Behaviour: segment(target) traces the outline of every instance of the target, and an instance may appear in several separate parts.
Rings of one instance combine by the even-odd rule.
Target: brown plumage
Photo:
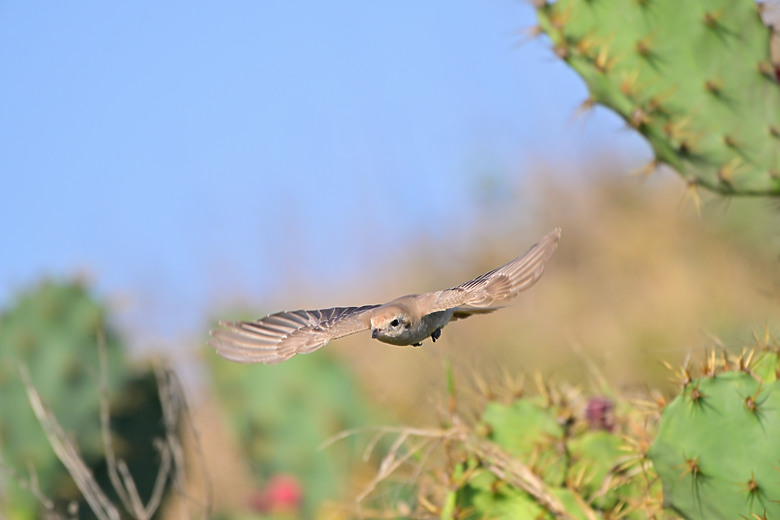
[[[341,307],[319,310],[303,310],[275,313],[255,321],[220,322],[221,328],[211,330],[209,342],[223,358],[242,363],[278,363],[298,354],[309,353],[340,337],[371,329],[373,338],[394,345],[418,345],[430,336],[435,342],[441,334],[441,329],[450,321],[497,310],[496,305],[509,301],[541,279],[546,264],[556,249],[562,231],[556,227],[525,253],[504,265],[457,286],[441,291],[403,296],[382,305],[369,305],[358,307]]]

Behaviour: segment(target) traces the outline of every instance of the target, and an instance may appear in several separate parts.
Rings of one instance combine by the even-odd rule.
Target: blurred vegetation
[[[151,496],[160,463],[159,451],[152,444],[152,439],[165,437],[156,376],[152,371],[132,368],[128,365],[118,336],[108,324],[105,308],[92,297],[83,283],[46,281],[18,296],[17,302],[0,315],[0,431],[0,516],[6,515],[13,520],[33,519],[67,510],[69,518],[95,518],[70,473],[55,454],[51,436],[44,433],[45,428],[33,412],[20,372],[29,375],[30,382],[65,434],[78,445],[82,461],[111,499],[119,500],[110,480],[100,420],[101,399],[108,400],[114,413],[110,422],[111,441],[118,458],[123,461],[136,480],[138,495],[146,502]],[[98,344],[101,339],[107,355],[104,386],[99,383],[100,360]]]
[[[210,350],[206,355],[211,374],[217,405],[226,418],[253,475],[258,482],[276,482],[280,476],[287,476],[300,487],[302,496],[298,508],[304,517],[312,517],[319,506],[344,496],[344,492],[353,477],[360,454],[356,439],[350,436],[323,449],[317,449],[323,441],[342,432],[385,422],[382,411],[361,392],[356,378],[344,364],[326,351],[317,356],[299,356],[287,363],[275,366],[256,365],[250,366],[227,363]],[[259,487],[250,496],[246,505],[260,512],[270,512],[275,506]]]

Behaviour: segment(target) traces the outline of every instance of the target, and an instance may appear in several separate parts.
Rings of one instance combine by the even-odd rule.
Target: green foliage
[[[664,408],[657,436],[650,450],[649,455],[663,483],[664,503],[687,519],[748,518],[780,518],[780,385],[774,370],[765,370],[769,377],[763,380],[748,372],[736,370],[703,377],[688,382],[681,394]],[[769,353],[755,365],[762,369],[777,367],[777,353]]]
[[[380,415],[361,391],[359,383],[341,360],[335,359],[324,350],[315,356],[301,355],[281,365],[242,365],[228,362],[212,353],[209,358],[216,394],[237,435],[259,485],[275,475],[286,474],[293,476],[302,483],[305,515],[310,517],[327,499],[337,499],[349,480],[358,448],[356,439],[350,435],[322,449],[316,450],[325,440],[346,430],[381,423]]]
[[[650,470],[640,471],[643,460],[637,453],[632,456],[620,432],[589,428],[585,421],[574,419],[568,405],[544,403],[541,399],[521,398],[508,405],[492,402],[487,405],[478,428],[482,435],[501,449],[503,453],[527,466],[546,486],[545,493],[556,498],[572,518],[580,519],[618,515],[622,518],[645,518],[648,512],[637,505],[647,496],[656,492],[655,486],[647,483],[653,478]],[[493,463],[485,460],[485,454],[477,454],[458,467],[452,481],[459,483],[455,496],[455,506],[463,518],[555,518],[554,514],[539,500],[507,478],[503,478],[488,469]]]
[[[542,4],[537,9],[540,29],[549,36],[558,55],[580,74],[590,90],[590,100],[611,108],[648,139],[654,150],[658,161],[670,165],[691,183],[722,193],[737,194],[780,195],[780,93],[769,53],[770,29],[762,23],[755,0],[561,0]]]
[[[494,475],[480,468],[476,460],[472,458],[465,466],[466,472],[472,472],[467,484],[458,490],[456,496],[458,507],[461,513],[457,518],[467,520],[478,520],[486,518],[498,520],[530,519],[553,520],[554,516],[529,494],[499,479]],[[550,489],[564,505],[568,513],[578,520],[587,520],[587,516],[570,490],[560,487]]]
[[[128,372],[119,338],[106,323],[106,312],[80,282],[60,283],[48,281],[20,295],[15,305],[0,316],[0,464],[14,476],[0,478],[0,514],[19,520],[40,518],[40,505],[31,493],[21,489],[20,482],[30,480],[32,471],[36,476],[41,493],[61,510],[70,502],[80,503],[78,518],[93,518],[92,513],[65,468],[59,461],[33,412],[18,371],[23,366],[27,367],[32,383],[64,429],[78,446],[81,455],[105,492],[111,492],[104,459],[99,414],[101,390],[100,386],[99,333],[104,334],[108,363],[106,379],[111,400],[113,442],[119,458],[126,461],[135,479],[142,499],[150,496],[159,460],[152,440],[164,436],[156,379],[152,372],[132,373]]]
[[[567,453],[563,450],[566,431],[555,415],[556,409],[547,408],[529,399],[520,399],[507,406],[497,403],[489,403],[484,412],[482,420],[489,432],[487,438],[504,448],[508,454],[519,457],[530,465],[547,482],[554,485],[563,484],[567,463]]]

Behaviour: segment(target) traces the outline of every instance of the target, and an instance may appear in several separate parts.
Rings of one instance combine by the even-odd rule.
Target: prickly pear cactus
[[[571,407],[546,403],[534,398],[521,398],[508,405],[493,402],[487,405],[477,430],[487,440],[495,444],[508,456],[519,460],[544,482],[546,494],[555,498],[569,518],[581,519],[604,518],[647,518],[649,513],[660,509],[659,504],[653,504],[650,495],[660,495],[660,490],[644,457],[624,441],[625,434],[610,422],[592,422],[577,418],[571,412]],[[487,469],[497,465],[481,453],[457,467],[453,480],[459,487],[453,494],[453,509],[461,512],[459,518],[536,518],[553,519],[561,516],[535,497]],[[601,398],[600,403],[608,403],[611,411],[611,403]]]
[[[780,195],[780,90],[770,58],[770,31],[761,20],[756,2],[752,0],[560,0],[553,2],[540,2],[537,10],[540,29],[551,38],[556,53],[580,74],[590,90],[589,103],[598,103],[611,108],[648,139],[656,154],[656,163],[667,163],[693,185],[700,185],[721,193],[747,195]]]
[[[687,519],[780,518],[780,381],[776,380],[777,354],[769,354],[755,365],[769,376],[764,380],[746,369],[709,375],[688,382],[681,394],[665,407],[662,414],[658,434],[648,453],[662,482],[665,505]]]
[[[114,388],[122,381],[119,377],[122,355],[116,336],[107,328],[103,309],[88,293],[83,284],[46,282],[21,295],[15,306],[0,315],[0,463],[25,478],[30,468],[34,469],[40,482],[41,491],[51,498],[55,487],[62,487],[69,478],[57,459],[30,407],[25,390],[19,377],[18,368],[22,362],[29,368],[31,380],[68,432],[77,438],[83,453],[88,456],[100,450],[98,411],[99,404],[97,332],[104,329],[109,357],[109,384]],[[0,481],[0,494],[7,495],[0,502],[6,508],[29,512],[29,518],[35,518],[37,509],[31,494],[19,491],[13,479],[3,477]]]

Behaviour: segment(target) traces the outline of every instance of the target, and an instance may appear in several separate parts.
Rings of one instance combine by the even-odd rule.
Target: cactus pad
[[[573,416],[570,406],[563,403],[552,404],[539,399],[521,398],[508,405],[492,402],[487,405],[477,431],[506,454],[528,467],[544,484],[546,494],[555,498],[569,518],[647,518],[650,511],[659,509],[647,495],[661,490],[642,476],[650,473],[640,471],[641,458],[631,454],[625,443],[623,433],[605,429],[594,429],[585,420]],[[454,496],[457,509],[464,513],[464,518],[550,518],[561,517],[538,499],[488,469],[494,465],[481,453],[459,467],[452,480],[459,484]]]
[[[656,154],[656,163],[667,163],[689,182],[721,193],[751,195],[780,195],[780,91],[770,59],[770,29],[762,22],[756,2],[752,0],[561,0],[542,4],[537,9],[540,29],[551,38],[556,53],[581,75],[590,91],[589,103],[598,103],[611,108],[648,139]]]
[[[746,371],[720,373],[713,377],[704,377],[689,382],[681,394],[664,409],[657,437],[650,449],[649,455],[663,483],[665,505],[688,519],[741,518],[780,518],[780,381],[761,381]]]

